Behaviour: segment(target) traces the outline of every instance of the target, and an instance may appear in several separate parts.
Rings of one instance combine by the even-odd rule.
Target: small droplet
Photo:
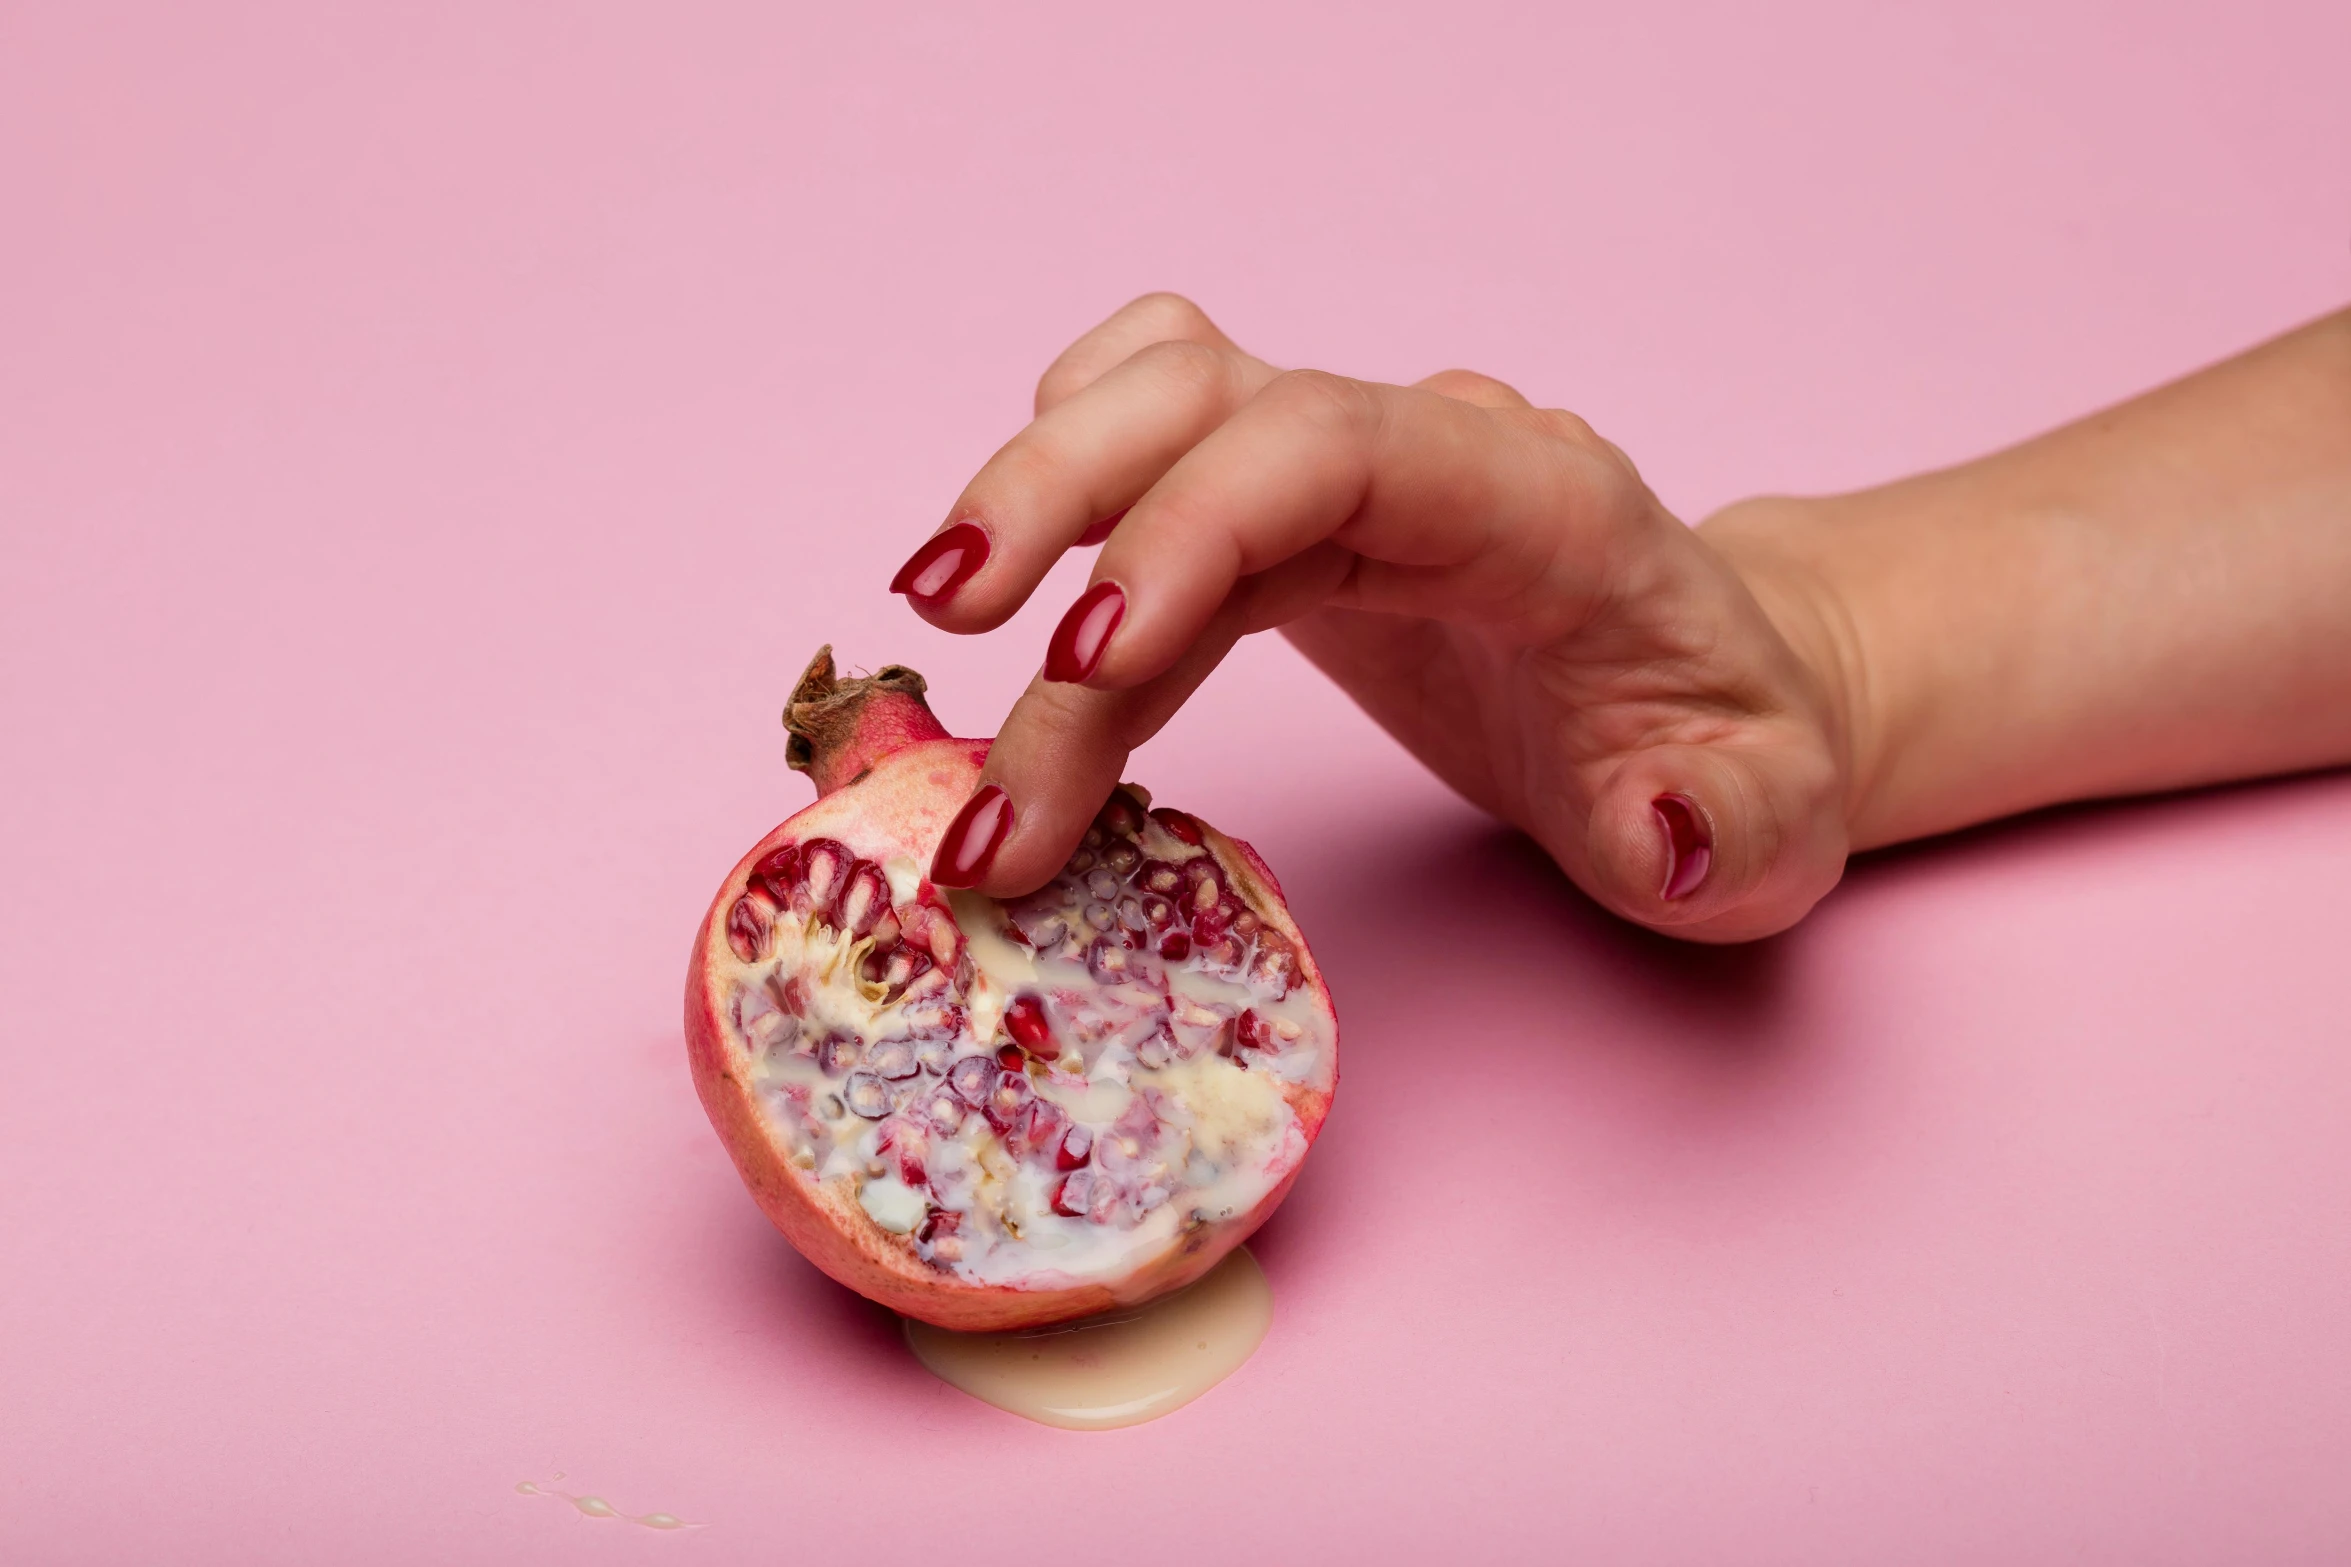
[[[575,1506],[581,1513],[596,1517],[609,1517],[616,1516],[615,1510],[602,1498],[592,1495],[575,1498]]]
[[[675,1529],[683,1526],[681,1521],[672,1515],[657,1512],[640,1517],[635,1521],[647,1527],[658,1529]]]
[[[533,1495],[545,1494],[533,1482],[525,1481],[517,1484],[515,1488],[520,1494]]]

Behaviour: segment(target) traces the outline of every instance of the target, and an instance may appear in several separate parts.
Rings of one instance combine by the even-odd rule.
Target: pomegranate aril
[[[1094,899],[1107,903],[1117,899],[1122,889],[1121,879],[1106,868],[1098,868],[1086,876],[1084,883],[1085,889]]]
[[[942,1094],[933,1097],[926,1106],[924,1113],[931,1126],[942,1136],[951,1136],[961,1128],[964,1118],[964,1111],[952,1098]]]
[[[1109,834],[1130,837],[1140,832],[1144,819],[1144,813],[1130,794],[1121,789],[1114,791],[1096,818],[1096,824]]]
[[[1151,817],[1173,836],[1184,843],[1196,847],[1202,846],[1204,841],[1196,820],[1181,812],[1165,807],[1150,812]]]
[[[1132,841],[1121,839],[1108,845],[1102,853],[1101,862],[1103,868],[1122,878],[1130,877],[1138,868],[1143,860],[1140,850]]]
[[[1020,1047],[1045,1059],[1055,1059],[1060,1053],[1059,1047],[1054,1041],[1041,997],[1025,994],[1015,998],[1007,1007],[1003,1016],[1005,1029]]]
[[[1286,994],[1298,975],[1297,954],[1290,942],[1278,932],[1267,930],[1260,935],[1256,949],[1249,962],[1248,979],[1253,986],[1272,993],[1277,997]]]
[[[1120,925],[1131,931],[1142,931],[1148,926],[1148,922],[1142,900],[1130,895],[1120,899],[1115,911]]]
[[[1213,940],[1204,940],[1195,932],[1195,956],[1200,967],[1210,972],[1225,975],[1234,975],[1240,971],[1244,956],[1241,944],[1229,935],[1221,936]]]
[[[1025,1064],[1026,1058],[1018,1045],[1006,1044],[997,1049],[995,1057],[1000,1067],[1008,1071],[1020,1070]]]
[[[962,1216],[958,1211],[933,1207],[928,1211],[917,1233],[919,1241],[930,1242],[957,1234]]]
[[[1253,939],[1263,927],[1263,920],[1251,910],[1243,906],[1234,908],[1230,915],[1230,928],[1237,937],[1244,940]]]
[[[737,958],[746,963],[756,962],[765,956],[770,933],[770,924],[767,914],[757,901],[748,895],[737,898],[730,911],[727,922],[727,932],[729,943]]]
[[[880,868],[869,861],[856,864],[848,876],[840,902],[841,925],[853,935],[862,936],[871,933],[884,915],[890,913],[889,890],[887,882]]]
[[[1001,1071],[991,1056],[975,1055],[958,1060],[947,1075],[951,1091],[967,1103],[975,1107],[982,1106]]]
[[[1094,1140],[1094,1133],[1084,1125],[1071,1124],[1055,1154],[1056,1167],[1063,1170],[1074,1170],[1085,1166],[1091,1157]]]
[[[882,1080],[870,1074],[861,1072],[850,1075],[842,1096],[850,1112],[867,1119],[878,1119],[888,1112],[890,1095]]]
[[[1099,850],[1105,844],[1106,836],[1098,824],[1087,828],[1081,839],[1082,847],[1091,850]]]
[[[1082,912],[1085,923],[1098,931],[1106,932],[1114,928],[1117,922],[1115,911],[1104,903],[1089,903]]]
[[[1150,860],[1142,863],[1134,879],[1134,885],[1143,892],[1157,894],[1164,898],[1172,898],[1183,885],[1183,874],[1175,864],[1161,860]]]
[[[915,979],[932,968],[932,963],[927,954],[905,947],[900,947],[892,952],[885,961],[880,979],[891,991],[901,991]]]
[[[1056,1213],[1069,1217],[1084,1217],[1088,1210],[1088,1205],[1096,1179],[1091,1171],[1080,1169],[1066,1176],[1055,1188],[1051,1198],[1051,1206]]]
[[[1110,938],[1096,941],[1088,951],[1088,969],[1097,982],[1107,985],[1118,984],[1137,977],[1133,961],[1125,944]]]
[[[980,1108],[992,1127],[1001,1135],[1011,1130],[1035,1096],[1033,1088],[1024,1072],[1000,1071]]]
[[[1144,925],[1153,930],[1165,931],[1175,921],[1175,908],[1166,896],[1148,895],[1138,900],[1138,908]]]
[[[1032,1104],[1011,1140],[1018,1152],[1025,1156],[1042,1155],[1056,1150],[1063,1142],[1069,1123],[1066,1114],[1053,1104],[1041,1099]]]
[[[1163,1030],[1148,1036],[1135,1047],[1135,1055],[1138,1062],[1145,1067],[1155,1070],[1167,1066],[1174,1059],[1175,1051],[1172,1038]]]
[[[836,1076],[855,1067],[860,1059],[862,1048],[860,1042],[853,1036],[836,1033],[827,1036],[818,1047],[818,1065],[829,1076]]]
[[[826,923],[834,923],[838,912],[838,902],[855,859],[845,846],[832,839],[815,839],[802,846],[802,885],[794,892],[792,905],[796,912],[813,916]]]
[[[1192,950],[1192,938],[1185,931],[1177,930],[1168,933],[1161,939],[1158,950],[1163,959],[1172,963],[1182,963],[1190,957]]]
[[[875,1047],[867,1059],[866,1068],[881,1078],[896,1081],[915,1076],[920,1071],[912,1041],[901,1039],[885,1040]]]
[[[1230,912],[1227,906],[1219,904],[1194,914],[1190,922],[1196,942],[1205,944],[1217,941],[1226,936],[1230,925]]]
[[[754,869],[751,881],[777,908],[790,907],[793,890],[803,875],[801,848],[795,845],[787,845],[760,859]]]
[[[953,1047],[951,1041],[931,1039],[922,1041],[918,1046],[916,1053],[918,1067],[924,1073],[934,1076],[942,1075],[949,1069],[953,1056]]]
[[[1096,864],[1096,856],[1089,850],[1081,847],[1073,853],[1064,868],[1064,874],[1072,878],[1081,877]]]
[[[772,975],[769,980],[767,988],[779,1008],[786,1013],[795,1017],[805,1016],[807,1006],[807,988],[804,980],[797,974],[779,984]]]

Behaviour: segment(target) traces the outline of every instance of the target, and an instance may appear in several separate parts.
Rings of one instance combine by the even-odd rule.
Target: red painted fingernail
[[[1097,545],[1105,541],[1127,513],[1123,510],[1112,516],[1090,524],[1077,539],[1076,544],[1081,547]]]
[[[967,801],[947,829],[934,856],[930,872],[931,882],[940,887],[969,887],[977,884],[984,876],[1013,825],[1014,815],[1007,793],[999,786],[991,784],[982,787]]]
[[[981,568],[989,554],[989,537],[976,523],[962,521],[928,539],[899,570],[891,581],[889,591],[932,603],[942,602]]]
[[[1104,581],[1090,588],[1065,614],[1049,642],[1043,673],[1046,680],[1073,683],[1088,679],[1099,664],[1108,641],[1122,619],[1127,605],[1123,591],[1115,582]]]
[[[1672,902],[1691,894],[1704,880],[1711,864],[1711,836],[1705,819],[1693,800],[1678,793],[1659,796],[1652,804],[1665,844],[1665,869],[1661,897]]]

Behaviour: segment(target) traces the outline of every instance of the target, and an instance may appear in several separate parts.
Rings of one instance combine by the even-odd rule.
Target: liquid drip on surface
[[[909,1319],[903,1325],[912,1352],[934,1375],[984,1402],[1041,1423],[1078,1431],[1134,1425],[1163,1416],[1200,1396],[1243,1364],[1263,1339],[1271,1319],[1271,1290],[1261,1269],[1245,1247],[1237,1248],[1199,1281],[1174,1294],[1138,1307],[1049,1327],[997,1333],[957,1333]]]
[[[663,1511],[633,1516],[622,1512],[605,1499],[594,1494],[576,1494],[557,1488],[563,1476],[558,1474],[555,1480],[543,1485],[527,1480],[516,1483],[515,1491],[521,1495],[553,1497],[569,1502],[578,1513],[590,1518],[619,1520],[658,1530],[675,1530],[699,1528],[699,1524],[688,1523]]]

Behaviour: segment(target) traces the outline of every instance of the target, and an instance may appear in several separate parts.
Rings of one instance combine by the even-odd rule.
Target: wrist
[[[1708,516],[1699,526],[1700,537],[1726,562],[1748,590],[1816,689],[1831,754],[1837,759],[1842,779],[1844,821],[1849,841],[1858,850],[1886,840],[1871,829],[1878,816],[1875,785],[1885,775],[1883,693],[1873,675],[1847,586],[1838,579],[1825,538],[1831,501],[1765,495],[1738,501]]]

